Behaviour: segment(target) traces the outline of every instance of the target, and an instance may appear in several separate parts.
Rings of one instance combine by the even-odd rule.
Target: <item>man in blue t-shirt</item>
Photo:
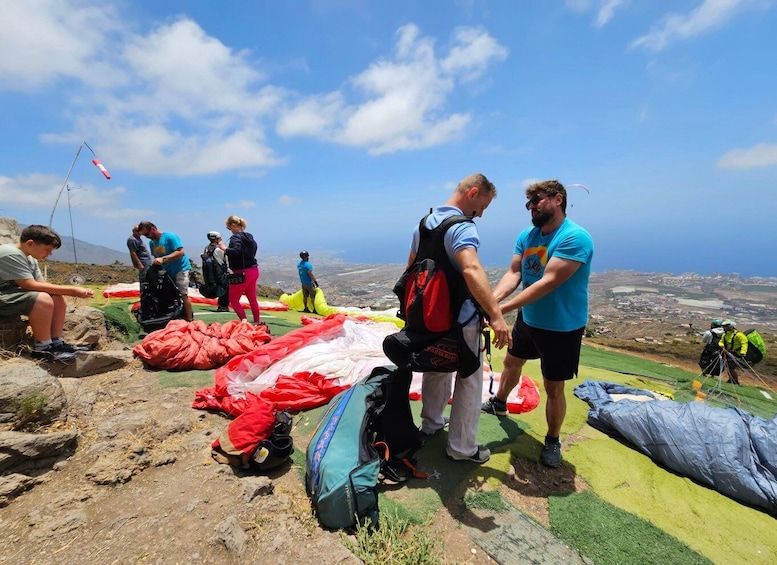
[[[316,313],[315,302],[316,290],[319,286],[313,271],[313,267],[309,260],[309,255],[308,251],[302,250],[299,255],[301,260],[297,263],[298,272],[302,288],[302,292],[304,308],[304,312],[310,313],[311,312]],[[311,309],[308,309],[308,299],[310,297]]]
[[[180,238],[174,232],[161,232],[152,222],[144,221],[138,224],[140,235],[148,238],[150,251],[153,258],[152,265],[164,266],[165,271],[175,282],[178,289],[182,295],[184,320],[193,321],[193,309],[188,295],[189,281],[189,274],[191,267],[190,261],[184,251]]]
[[[497,393],[482,405],[481,411],[501,416],[508,413],[506,403],[507,397],[520,381],[521,372],[526,360],[539,358],[547,397],[546,416],[548,427],[540,462],[549,467],[559,467],[562,461],[559,436],[566,412],[564,383],[577,375],[582,337],[588,317],[588,286],[593,248],[591,236],[583,228],[566,218],[567,193],[565,187],[555,179],[535,184],[526,189],[526,209],[531,212],[533,227],[527,228],[518,236],[511,265],[494,290],[496,301],[502,301],[522,284],[522,291],[500,306],[503,313],[521,308],[512,331],[512,347],[508,349]]]

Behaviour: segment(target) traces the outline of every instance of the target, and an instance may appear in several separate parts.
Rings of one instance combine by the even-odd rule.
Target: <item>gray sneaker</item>
[[[488,401],[484,402],[481,406],[481,411],[486,413],[495,415],[500,416],[504,416],[508,415],[508,411],[506,402],[498,399],[493,395]]]
[[[552,443],[546,443],[543,447],[540,460],[544,466],[552,468],[557,468],[561,466],[562,461],[561,450],[561,446],[560,442],[556,442]]]

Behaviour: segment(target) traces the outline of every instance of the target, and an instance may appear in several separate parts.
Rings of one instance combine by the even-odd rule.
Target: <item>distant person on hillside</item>
[[[448,420],[444,417],[443,412],[451,396],[451,386],[454,382],[446,449],[447,456],[453,460],[485,463],[490,457],[490,450],[477,442],[483,375],[481,340],[483,322],[477,306],[487,315],[494,333],[494,343],[499,348],[508,345],[510,338],[509,329],[492,294],[488,278],[479,260],[478,253],[480,242],[477,226],[473,221],[463,221],[448,228],[442,239],[443,253],[458,277],[454,282],[456,288],[465,287],[466,299],[459,310],[457,321],[462,325],[463,342],[458,347],[467,347],[479,360],[477,368],[470,376],[455,373],[423,372],[422,384],[421,434],[431,435],[443,428]],[[461,180],[445,204],[435,208],[424,220],[426,229],[433,230],[449,217],[456,216],[481,217],[496,195],[495,185],[481,173],[475,173]],[[424,249],[431,247],[432,236],[427,233],[422,236],[419,223],[413,232],[407,264],[408,269],[417,261],[429,258]],[[441,302],[440,306],[448,311],[450,304]]]
[[[193,312],[191,302],[188,295],[189,283],[189,275],[191,268],[191,264],[185,252],[179,237],[174,232],[162,232],[151,222],[143,221],[138,224],[140,235],[150,239],[149,246],[153,256],[152,265],[162,267],[175,282],[176,286],[182,295],[184,319],[188,321],[193,321]]]
[[[219,246],[222,240],[221,234],[216,231],[211,231],[206,234],[209,244],[205,248],[201,256],[203,261],[203,277],[206,283],[210,284],[206,277],[206,262],[208,258],[212,258],[214,264],[213,272],[208,275],[208,278],[213,278],[213,286],[212,290],[217,298],[217,312],[229,312],[229,297],[228,286],[226,277],[227,269],[227,262],[225,252]]]
[[[494,290],[496,301],[502,301],[522,284],[523,290],[501,306],[502,314],[520,308],[512,332],[512,345],[506,355],[497,393],[481,406],[482,411],[496,415],[507,415],[507,397],[520,381],[522,369],[528,359],[540,359],[546,396],[546,418],[548,428],[541,455],[541,464],[554,469],[562,464],[560,433],[566,412],[565,381],[577,376],[582,338],[588,317],[588,284],[594,248],[591,235],[566,217],[567,193],[565,187],[555,179],[530,185],[526,190],[526,210],[530,211],[533,227],[526,228],[517,239],[511,264]]]
[[[724,320],[723,325],[724,333],[718,345],[726,351],[726,366],[729,376],[728,382],[735,385],[740,385],[737,369],[746,366],[745,358],[749,344],[747,337],[744,333],[737,330],[734,322],[730,320]]]
[[[702,370],[702,375],[718,376],[721,371],[720,354],[721,348],[719,342],[724,332],[722,325],[724,323],[718,319],[713,319],[710,325],[710,328],[702,334],[702,341],[705,345],[701,353],[698,364]]]
[[[152,265],[152,258],[149,251],[143,243],[140,234],[138,226],[134,225],[132,229],[132,234],[127,240],[127,245],[133,266],[138,270],[138,279],[142,283],[145,271]]]
[[[297,265],[302,291],[304,308],[303,312],[311,313],[316,313],[315,306],[315,298],[317,289],[319,285],[313,271],[313,267],[309,260],[309,252],[304,250],[299,253],[300,259]],[[308,298],[310,298],[311,309],[308,309]]]
[[[46,259],[53,251],[61,247],[61,239],[52,229],[41,225],[29,225],[21,233],[19,243],[0,245],[0,316],[26,315],[35,341],[32,356],[36,358],[67,362],[75,361],[77,348],[63,341],[63,328],[67,305],[65,296],[84,298],[93,297],[92,289],[75,286],[56,285],[45,282],[37,261]]]
[[[260,310],[257,299],[257,283],[260,276],[256,255],[258,246],[252,235],[244,230],[248,226],[245,219],[232,215],[227,218],[226,226],[232,234],[228,246],[221,242],[217,245],[226,254],[231,272],[229,286],[229,298],[231,306],[241,320],[246,320],[245,310],[239,301],[244,294],[247,298],[251,308],[254,325],[264,325],[260,319]]]

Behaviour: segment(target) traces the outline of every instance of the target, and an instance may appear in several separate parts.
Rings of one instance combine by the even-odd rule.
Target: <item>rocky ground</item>
[[[0,483],[0,563],[58,564],[63,563],[358,563],[358,559],[346,549],[341,534],[321,529],[312,514],[299,468],[290,464],[265,475],[236,469],[213,461],[210,446],[230,421],[224,416],[190,408],[196,387],[162,388],[156,372],[145,370],[137,360],[122,369],[83,378],[59,378],[68,401],[67,418],[36,431],[40,433],[75,432],[76,442],[68,453],[25,473],[32,480],[16,481],[6,473]],[[559,471],[550,471],[524,460],[505,486],[503,495],[515,506],[547,526],[547,493],[585,488]],[[447,563],[494,563],[472,540],[456,518],[457,504],[448,504],[435,516],[434,530],[441,541],[441,559]],[[307,431],[294,430],[295,447],[304,451]],[[23,361],[5,358],[5,365]]]
[[[92,377],[60,380],[70,402],[67,420],[42,431],[77,430],[78,438],[75,453],[56,462],[51,471],[40,469],[35,484],[27,484],[28,491],[8,501],[0,514],[0,563],[259,563],[345,563],[358,561],[345,549],[338,534],[321,530],[311,515],[298,470],[287,466],[266,477],[237,470],[211,460],[210,446],[229,421],[222,416],[190,409],[194,388],[160,388],[157,375],[136,363],[132,366]]]

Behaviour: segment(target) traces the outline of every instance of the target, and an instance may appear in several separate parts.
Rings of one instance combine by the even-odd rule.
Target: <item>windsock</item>
[[[106,179],[110,180],[111,178],[110,174],[102,164],[96,157],[92,161],[95,166],[100,170],[105,177]]]

